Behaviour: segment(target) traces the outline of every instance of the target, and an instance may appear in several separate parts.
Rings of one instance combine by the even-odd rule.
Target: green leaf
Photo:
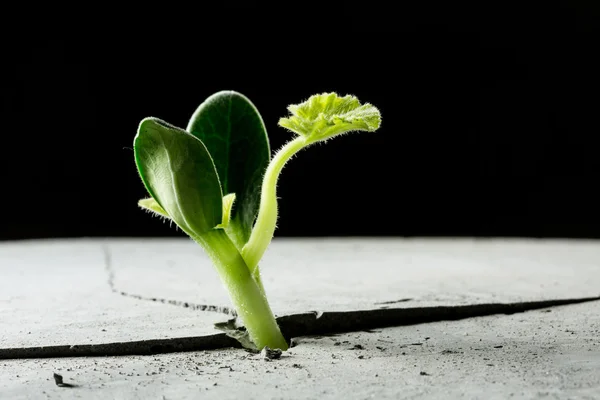
[[[170,218],[166,211],[157,203],[155,199],[151,198],[146,198],[138,201],[138,205],[142,208],[157,215],[168,218]]]
[[[154,117],[142,119],[139,125],[137,134],[134,140],[134,151],[136,164],[143,183],[152,197],[158,204],[181,229],[189,235],[201,235],[211,230],[222,222],[222,191],[214,164],[208,151],[202,142],[187,132]]]
[[[262,178],[270,160],[270,149],[266,129],[260,113],[248,98],[236,91],[220,91],[207,98],[197,109],[188,123],[186,130],[201,140],[206,146],[214,161],[224,194],[235,193],[236,197],[227,231],[238,248],[242,247],[248,240],[257,214],[260,200]]]
[[[381,125],[381,116],[379,110],[369,103],[362,105],[356,97],[349,95],[341,97],[334,93],[324,93],[311,96],[308,100],[300,104],[288,106],[288,111],[293,115],[279,120],[279,125],[304,137],[311,142],[321,141],[343,133],[354,131],[376,131]]]

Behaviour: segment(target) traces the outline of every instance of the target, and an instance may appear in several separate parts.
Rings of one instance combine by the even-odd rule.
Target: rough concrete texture
[[[167,399],[490,399],[599,399],[600,392],[600,303],[587,303],[505,316],[491,316],[451,322],[441,322],[316,338],[302,338],[297,346],[284,353],[280,359],[268,362],[241,349],[230,349],[151,356],[43,359],[39,360],[0,360],[0,399]],[[61,374],[65,382],[77,386],[71,388],[57,387],[52,377],[53,372]]]
[[[557,241],[410,239],[326,239],[312,240],[286,239],[274,240],[261,263],[263,279],[274,312],[278,315],[311,311],[340,311],[377,308],[385,305],[380,303],[412,298],[410,305],[424,306],[534,300],[594,296],[600,295],[600,273],[599,244],[595,242]],[[116,276],[115,285],[125,291],[166,298],[176,297],[190,302],[229,305],[227,296],[210,264],[200,249],[191,241],[167,241],[160,245],[151,240],[110,242]]]
[[[516,314],[473,318],[461,321],[439,322],[318,338],[304,338],[279,360],[268,362],[239,348],[149,356],[23,360],[0,360],[0,398],[11,398],[164,398],[205,398],[501,398],[600,398],[599,301]],[[261,264],[265,286],[275,313],[281,315],[311,311],[342,311],[405,307],[444,306],[598,296],[600,292],[600,243],[592,241],[559,241],[408,239],[343,239],[295,240],[275,240]],[[186,308],[182,304],[229,306],[227,295],[201,249],[189,240],[126,240],[37,241],[0,244],[0,348],[98,343],[177,337],[214,335],[214,322],[227,320],[227,314]],[[130,295],[181,301],[177,306],[136,299]],[[51,373],[58,372],[74,387],[57,387]],[[349,349],[358,344],[364,349]]]
[[[158,303],[138,300],[117,295],[110,290],[103,251],[100,242],[86,241],[34,241],[36,242],[4,243],[0,245],[0,348],[103,343],[117,341],[155,339],[175,336],[187,336],[215,334],[213,323],[226,319],[221,314],[206,312],[192,312],[182,307],[170,307]]]

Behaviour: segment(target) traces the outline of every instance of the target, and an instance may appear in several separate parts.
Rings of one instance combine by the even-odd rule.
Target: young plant
[[[303,148],[348,132],[377,130],[382,122],[379,110],[370,104],[361,104],[355,96],[339,96],[335,93],[316,94],[301,104],[288,106],[290,116],[279,119],[279,125],[293,132],[297,135],[272,156],[265,126],[259,112],[247,97],[234,91],[220,91],[207,98],[194,113],[185,130],[154,117],[145,118],[140,122],[134,141],[135,162],[142,181],[150,196],[139,201],[139,207],[172,221],[186,234],[202,247],[214,265],[248,333],[252,345],[260,350],[266,346],[287,350],[288,345],[279,328],[267,299],[260,275],[259,263],[273,238],[278,214],[276,190],[278,178],[286,162]]]

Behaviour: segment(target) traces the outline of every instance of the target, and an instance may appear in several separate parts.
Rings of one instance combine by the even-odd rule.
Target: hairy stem
[[[193,236],[194,240],[204,248],[215,266],[222,282],[228,291],[230,298],[250,336],[253,343],[260,349],[266,346],[287,350],[288,345],[282,334],[259,281],[255,280],[241,255],[223,229],[216,229],[199,236]]]
[[[304,136],[299,136],[289,142],[276,153],[266,170],[262,185],[261,197],[258,216],[249,239],[242,250],[242,255],[254,277],[258,275],[257,266],[267,248],[272,240],[276,226],[278,213],[276,187],[278,178],[286,162],[297,152],[307,145],[307,140]]]

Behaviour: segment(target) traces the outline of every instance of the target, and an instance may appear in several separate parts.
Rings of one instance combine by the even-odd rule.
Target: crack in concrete
[[[449,321],[500,314],[508,315],[547,308],[575,304],[600,300],[599,296],[593,297],[537,301],[510,303],[493,303],[470,305],[380,309],[340,312],[322,312],[317,319],[317,312],[311,312],[278,317],[277,322],[289,343],[292,338],[313,335],[330,335],[347,332],[354,332],[396,326],[402,326],[444,321]],[[205,336],[172,338],[98,344],[66,345],[0,349],[0,359],[8,359],[110,356],[146,355],[180,352],[211,350],[230,347],[241,348],[241,343],[223,333]]]
[[[149,301],[172,305],[188,308],[193,310],[213,312],[221,313],[230,316],[236,317],[237,313],[234,309],[224,306],[209,305],[203,304],[198,304],[177,300],[167,299],[155,297],[148,297],[123,291],[119,291],[116,287],[115,283],[115,274],[112,265],[112,257],[108,245],[104,244],[101,247],[103,252],[105,269],[108,277],[108,284],[112,292],[122,296],[137,299],[135,300]]]
[[[403,302],[407,302],[413,300],[412,298],[405,298],[401,299],[388,301],[376,302],[372,304],[379,305],[386,305],[399,303]]]

